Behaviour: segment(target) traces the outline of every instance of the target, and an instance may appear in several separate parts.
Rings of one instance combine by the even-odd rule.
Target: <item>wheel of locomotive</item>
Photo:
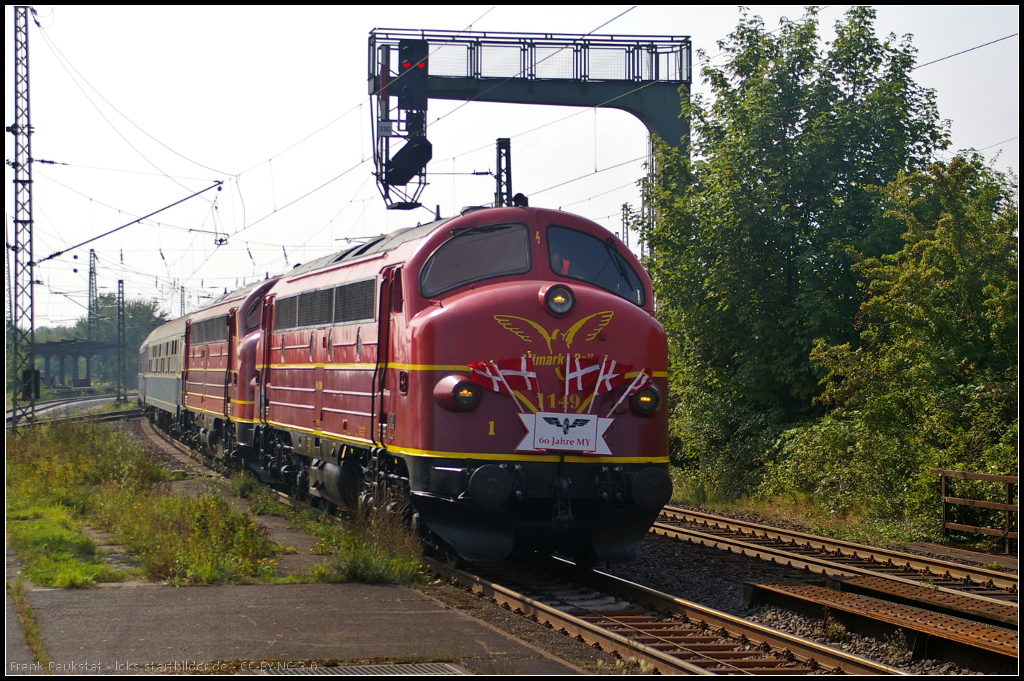
[[[335,514],[337,510],[337,506],[323,497],[315,496],[309,496],[307,500],[310,506],[315,509],[323,512],[327,514]]]
[[[218,460],[225,466],[230,467],[233,456],[236,449],[236,441],[234,435],[234,429],[230,424],[225,430],[224,436],[220,439],[221,449],[219,453]]]
[[[362,519],[369,518],[377,504],[377,487],[375,477],[375,467],[371,461],[370,464],[364,467],[361,483],[361,488],[358,495],[356,507],[354,510],[357,518]]]
[[[467,565],[467,561],[453,549],[453,548],[442,542],[440,556],[447,566],[454,569],[464,569]]]
[[[215,436],[210,438],[209,454],[213,461],[221,463],[226,461],[225,453],[226,451],[224,440],[220,436]]]

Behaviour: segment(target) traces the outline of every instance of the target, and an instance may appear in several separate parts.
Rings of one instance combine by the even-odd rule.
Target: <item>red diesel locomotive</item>
[[[518,207],[468,210],[459,216],[400,230],[227,295],[207,307],[153,330],[140,351],[140,400],[155,421],[208,456],[242,462],[266,482],[291,489],[324,505],[403,510],[431,544],[469,560],[501,560],[515,548],[562,552],[583,560],[628,561],[669,495],[666,395],[667,349],[664,331],[655,319],[649,276],[622,242],[594,222],[559,211]]]

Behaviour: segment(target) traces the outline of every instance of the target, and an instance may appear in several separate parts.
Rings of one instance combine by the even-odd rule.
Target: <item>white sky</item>
[[[186,287],[188,310],[200,305],[201,298],[346,247],[343,238],[377,234],[431,219],[426,210],[386,211],[373,180],[366,73],[368,32],[374,27],[461,30],[476,20],[473,30],[587,33],[631,6],[562,7],[478,6],[440,7],[435,5],[410,7],[37,7],[40,29],[29,27],[33,157],[70,164],[34,166],[35,256],[37,260],[163,207],[222,179],[225,187],[39,266],[34,313],[37,327],[70,323],[85,314],[89,247],[97,250],[101,292],[116,292],[117,279],[125,279],[128,297],[156,298],[173,317],[179,313],[178,284]],[[440,175],[494,169],[496,137],[512,137],[513,190],[527,194],[534,206],[563,207],[619,231],[621,204],[638,205],[642,162],[630,163],[542,193],[545,188],[646,155],[646,128],[629,114],[611,109],[591,110],[525,135],[521,133],[581,110],[562,107],[471,103],[427,128],[434,153],[422,202],[450,216],[463,206],[492,202],[495,182],[490,176]],[[937,91],[941,116],[951,121],[953,149],[977,148],[1003,170],[1018,170],[1018,37],[916,70],[916,81]],[[911,33],[921,64],[1018,32],[1019,7],[879,7],[878,35]],[[691,35],[695,52],[694,91],[703,92],[696,49],[718,55],[716,43],[734,28],[740,12],[732,6],[638,6],[598,32],[602,34]],[[13,122],[13,9],[5,8],[5,124]],[[752,6],[772,30],[781,16],[800,17],[800,6]],[[826,6],[819,15],[825,36],[849,6]],[[6,168],[6,231],[11,239],[13,170]],[[431,100],[428,123],[462,104]],[[77,72],[73,80],[43,37],[43,32]],[[218,231],[229,237],[227,245],[216,247],[213,234],[188,230]],[[285,206],[351,168],[343,177],[289,206]],[[6,158],[13,159],[13,137],[6,135]],[[333,120],[323,131],[290,148]],[[180,156],[140,132],[137,126]]]

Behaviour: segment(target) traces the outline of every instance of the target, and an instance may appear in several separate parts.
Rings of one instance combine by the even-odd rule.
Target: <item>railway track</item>
[[[424,563],[437,573],[509,609],[624,660],[637,660],[647,673],[732,675],[771,674],[799,675],[821,673],[880,674],[904,674],[900,670],[737,618],[600,572],[577,573],[571,564],[553,559],[542,568],[516,565],[483,567],[470,573],[429,558]]]
[[[1005,612],[1017,610],[1018,582],[1017,575],[911,554],[757,524],[690,510],[666,506],[662,516],[652,529],[655,533],[755,557],[823,575],[829,578],[847,580],[864,577],[881,578],[891,583],[906,586],[925,586],[929,591],[956,596],[969,596],[982,608],[986,603]]]
[[[67,398],[36,403],[35,415],[36,419],[26,425],[33,425],[43,419],[48,420],[58,419],[68,421],[99,421],[120,420],[124,418],[133,418],[142,414],[141,409],[130,409],[117,412],[84,416],[67,416],[61,417],[61,412],[72,407],[83,409],[104,404],[113,400],[113,396],[88,396],[90,397]],[[9,424],[12,418],[13,410],[5,410],[5,423]]]
[[[771,583],[744,582],[750,605],[773,605],[821,619],[831,619],[854,631],[877,637],[900,632],[914,657],[948,660],[975,670],[1004,673],[1016,668],[1018,615],[1016,575],[791,531],[690,510],[666,507],[662,517],[651,530],[657,534],[800,570],[791,580]]]

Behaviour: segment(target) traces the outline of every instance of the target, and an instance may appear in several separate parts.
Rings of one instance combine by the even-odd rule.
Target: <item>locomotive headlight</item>
[[[544,305],[554,316],[563,317],[567,315],[573,310],[575,303],[575,298],[573,292],[567,286],[561,285],[556,285],[549,288],[543,295]]]
[[[633,396],[632,403],[637,412],[644,414],[649,414],[655,411],[659,405],[660,400],[657,392],[651,387],[647,387],[637,393]]]
[[[465,408],[472,407],[478,400],[480,395],[478,386],[468,381],[461,381],[453,388],[453,397],[456,403]]]
[[[433,395],[436,402],[444,409],[455,412],[463,412],[472,410],[478,405],[481,395],[480,388],[464,375],[453,374],[443,378],[434,386]]]

